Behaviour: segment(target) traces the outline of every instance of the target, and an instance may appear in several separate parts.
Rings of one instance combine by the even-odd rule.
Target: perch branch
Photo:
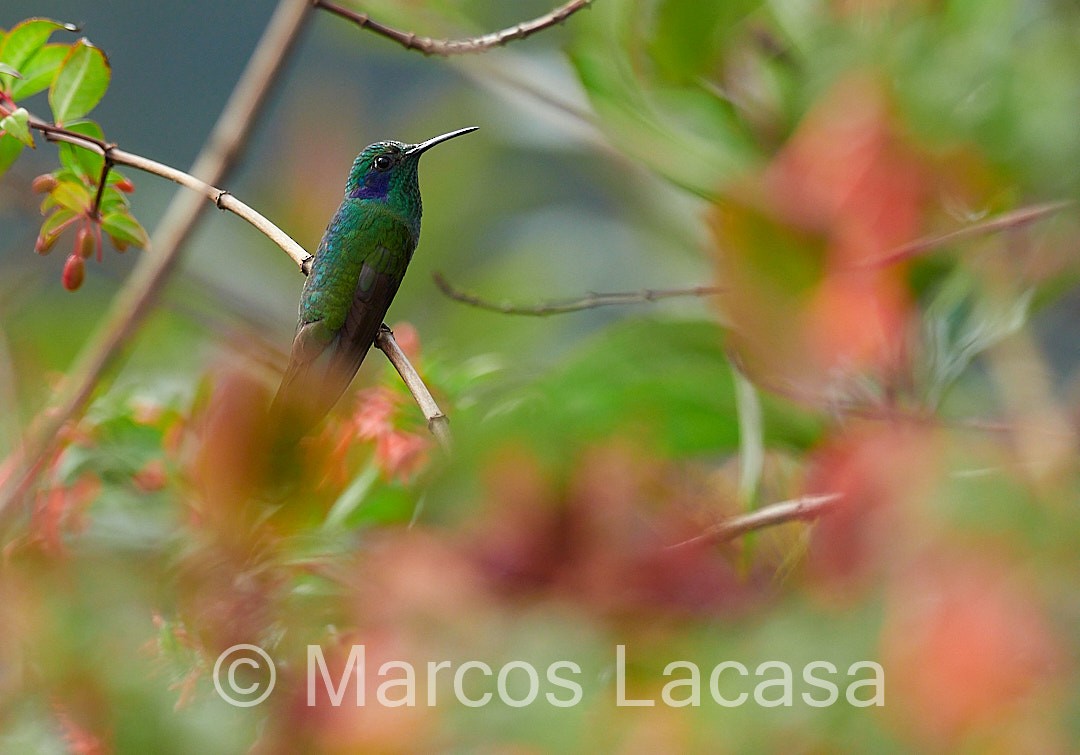
[[[424,414],[429,430],[435,437],[445,451],[449,452],[450,446],[449,420],[439,407],[424,383],[396,341],[390,328],[383,324],[376,338],[376,345],[386,356],[398,372]]]
[[[61,384],[52,402],[33,421],[22,444],[2,466],[6,474],[0,485],[0,525],[16,511],[14,505],[52,453],[63,426],[86,407],[96,385],[144,320],[176,266],[184,244],[205,206],[198,195],[184,191],[176,193],[153,235],[154,254],[142,255],[127,284],[116,298],[103,324],[83,349],[68,378]],[[299,0],[280,0],[267,28],[190,173],[210,184],[219,182],[236,162],[256,118],[309,14],[311,6]]]
[[[812,495],[772,504],[748,513],[729,518],[710,527],[702,533],[690,539],[668,546],[670,548],[679,548],[702,543],[718,544],[733,540],[753,531],[793,521],[806,521],[815,519],[828,512],[843,497],[839,492],[830,494]]]
[[[658,301],[663,299],[681,297],[701,297],[722,294],[723,288],[710,286],[669,289],[647,289],[631,292],[596,293],[591,292],[580,298],[546,302],[533,305],[517,305],[506,302],[500,303],[487,300],[456,288],[440,273],[436,272],[432,274],[436,285],[444,295],[456,301],[478,308],[502,314],[542,317],[600,307]]]
[[[593,0],[572,0],[539,17],[493,33],[457,40],[441,39],[419,36],[411,32],[404,32],[371,19],[366,13],[361,13],[344,8],[328,0],[313,0],[313,6],[352,22],[362,29],[366,29],[393,41],[410,50],[416,50],[425,55],[448,56],[483,52],[529,36],[533,34],[561,23],[574,13],[590,5]]]
[[[309,271],[311,255],[287,234],[261,214],[226,190],[220,189],[190,174],[145,157],[124,151],[116,145],[76,133],[33,119],[30,126],[43,132],[49,141],[69,143],[104,155],[106,162],[103,178],[110,165],[125,165],[166,179],[199,193],[220,209],[230,211],[245,220],[276,244],[292,258],[305,274]]]

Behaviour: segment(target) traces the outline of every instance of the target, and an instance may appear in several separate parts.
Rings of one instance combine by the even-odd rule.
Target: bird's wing
[[[333,405],[346,389],[359,368],[374,341],[389,307],[400,285],[402,277],[400,273],[395,272],[378,271],[365,262],[362,268],[351,306],[333,345],[334,349],[333,366],[328,375],[329,379],[323,390]]]
[[[295,422],[314,424],[329,411],[348,387],[375,339],[387,310],[400,285],[400,275],[379,271],[373,266],[391,252],[379,247],[371,262],[365,261],[362,266],[350,308],[341,327],[335,332],[322,319],[299,323],[287,369],[274,402],[275,407],[288,409]]]

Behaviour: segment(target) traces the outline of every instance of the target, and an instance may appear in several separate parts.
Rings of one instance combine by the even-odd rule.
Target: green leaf
[[[110,185],[107,186],[102,195],[100,210],[104,214],[109,214],[115,212],[125,212],[130,205],[126,196]],[[112,173],[110,170],[110,178]]]
[[[22,99],[43,91],[49,87],[59,69],[60,65],[68,53],[70,46],[61,44],[48,44],[39,49],[23,67],[21,79],[14,82],[11,88],[11,95],[14,100]]]
[[[693,82],[696,78],[712,76],[719,66],[721,54],[737,31],[746,29],[746,17],[760,10],[761,0],[663,0],[657,8],[649,46],[650,52],[657,65],[670,80],[682,83]]]
[[[18,70],[4,63],[0,63],[0,74],[11,76],[15,78],[22,78],[22,76]]]
[[[12,28],[0,46],[0,62],[22,72],[25,64],[39,51],[53,33],[58,30],[76,31],[77,27],[48,19],[34,18],[23,21]],[[11,75],[0,74],[0,88],[10,94],[13,87]]]
[[[89,210],[92,200],[89,190],[80,182],[65,181],[58,184],[50,194],[57,204],[80,213]]]
[[[650,167],[666,179],[701,196],[712,198],[725,183],[744,172],[753,156],[753,145],[748,141],[729,105],[696,80],[675,84],[656,75],[655,67],[642,63],[644,41],[640,36],[640,14],[635,3],[611,3],[596,4],[591,12],[575,19],[576,38],[570,52],[571,60],[608,137],[619,148]]]
[[[149,244],[149,237],[145,230],[127,211],[117,211],[105,215],[102,220],[102,228],[113,240],[143,248]]]
[[[98,153],[83,147],[64,142],[58,145],[58,152],[62,165],[71,170],[76,176],[88,178],[95,185],[103,167],[103,156]],[[73,132],[100,140],[104,139],[103,131],[98,124],[92,121],[80,121],[74,123],[70,123],[65,127]]]
[[[64,225],[77,216],[76,213],[69,209],[61,208],[50,214],[43,222],[41,228],[40,235],[45,237],[54,235],[62,231]]]
[[[49,90],[49,100],[55,122],[59,124],[80,118],[90,112],[102,98],[110,81],[111,71],[107,58],[102,51],[83,38],[72,46]]]
[[[60,206],[59,203],[51,193],[45,196],[40,205],[40,214],[44,216],[49,214],[51,211]]]
[[[29,113],[23,108],[18,108],[9,115],[0,120],[0,129],[18,140],[22,143],[29,147],[34,148],[34,142],[28,125],[29,119]]]
[[[572,458],[582,446],[621,436],[638,438],[659,454],[737,453],[740,445],[736,389],[732,369],[725,354],[723,330],[713,322],[643,319],[618,323],[582,345],[553,373],[530,384],[527,390],[489,403],[492,408],[479,426],[485,427],[479,446],[518,438],[550,458]],[[761,395],[760,437],[754,441],[767,447],[804,448],[813,443],[821,432],[816,419],[786,402]],[[573,445],[568,444],[567,428],[573,428]]]
[[[6,134],[0,137],[0,177],[5,173],[19,156],[23,148],[23,143],[12,136]]]

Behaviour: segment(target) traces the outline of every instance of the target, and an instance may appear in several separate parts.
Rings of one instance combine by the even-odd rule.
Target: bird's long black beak
[[[409,146],[405,151],[405,155],[419,155],[438,144],[459,136],[475,131],[479,128],[474,126],[460,129],[437,136],[421,143]]]

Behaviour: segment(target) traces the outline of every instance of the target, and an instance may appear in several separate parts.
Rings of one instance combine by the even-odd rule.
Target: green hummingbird
[[[418,180],[418,165],[421,155],[435,145],[477,129],[469,126],[412,145],[394,141],[379,141],[365,148],[355,160],[349,173],[342,202],[330,220],[318,246],[299,302],[299,318],[288,365],[271,411],[288,410],[291,423],[313,426],[333,407],[352,380],[379,332],[385,315],[401,283],[419,240],[422,206]]]

